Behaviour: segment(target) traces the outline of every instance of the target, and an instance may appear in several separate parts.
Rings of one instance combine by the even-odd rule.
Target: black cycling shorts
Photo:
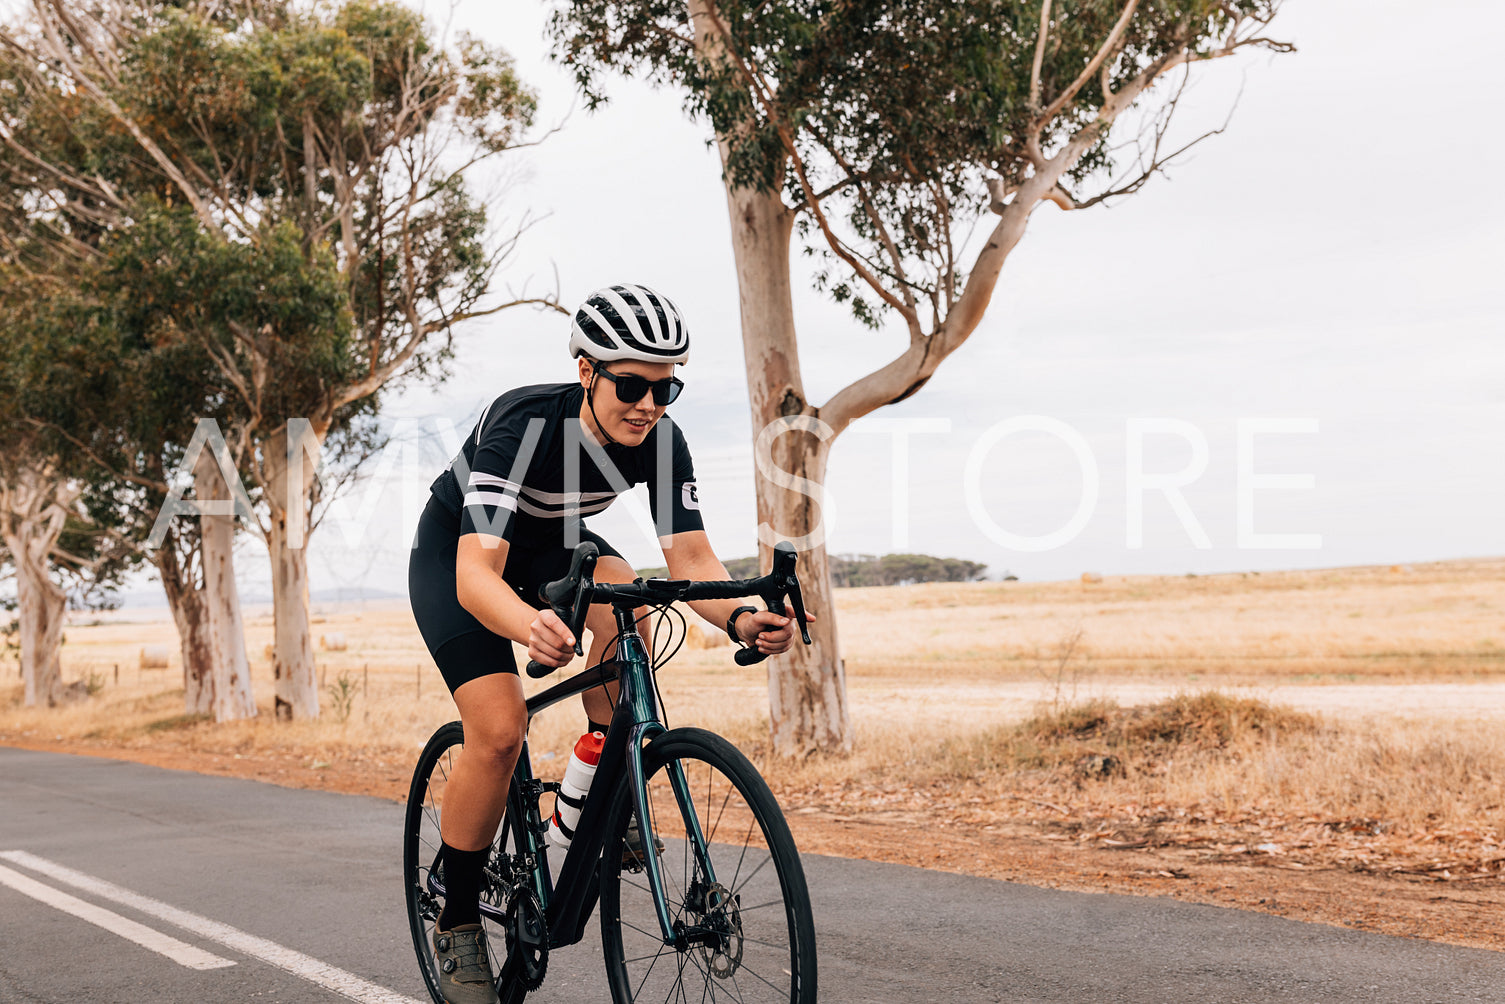
[[[456,558],[461,519],[432,495],[421,517],[410,557],[408,584],[410,601],[417,625],[451,692],[473,679],[492,673],[518,673],[511,641],[489,630],[457,601]],[[539,586],[567,575],[573,552],[560,539],[543,542],[510,541],[503,578],[529,606],[542,610],[546,605],[538,597]],[[581,525],[580,539],[594,542],[602,555],[622,556],[606,540]]]

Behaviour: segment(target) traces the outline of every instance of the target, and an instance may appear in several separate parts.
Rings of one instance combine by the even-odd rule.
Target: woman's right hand
[[[550,608],[539,612],[530,625],[528,644],[528,654],[531,659],[549,667],[558,668],[565,666],[574,656],[575,638],[561,618]]]

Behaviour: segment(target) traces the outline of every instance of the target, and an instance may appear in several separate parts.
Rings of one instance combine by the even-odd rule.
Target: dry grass
[[[768,756],[765,675],[732,665],[727,648],[685,649],[661,678],[671,724],[701,724],[726,734],[756,757],[791,808],[940,819],[978,827],[1022,820],[1069,839],[1202,845],[1212,849],[1273,847],[1366,868],[1431,867],[1426,861],[1501,859],[1505,758],[1505,560],[1257,575],[1109,578],[1103,583],[987,583],[848,590],[838,594],[856,740],[852,756],[787,763]],[[289,724],[270,720],[272,681],[263,652],[273,628],[266,612],[248,612],[248,642],[261,718],[222,725],[183,714],[176,640],[169,622],[110,617],[69,625],[64,653],[66,679],[94,679],[103,689],[86,703],[56,710],[22,709],[17,679],[0,688],[0,742],[9,737],[247,756],[274,753],[312,767],[353,766],[389,781],[403,777],[423,740],[456,712],[401,602],[316,609],[314,635],[343,632],[349,648],[318,654],[328,709],[333,689],[348,699],[348,714]],[[540,774],[556,774],[584,719],[576,705],[541,715],[529,737]],[[167,670],[137,669],[137,652],[147,644],[168,644],[174,653]]]

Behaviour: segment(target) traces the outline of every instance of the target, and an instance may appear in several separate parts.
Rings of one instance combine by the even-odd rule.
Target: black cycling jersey
[[[659,537],[703,528],[691,456],[681,431],[667,416],[661,417],[641,445],[597,444],[578,419],[585,391],[578,383],[524,386],[502,394],[488,407],[449,468],[431,485],[434,496],[451,512],[460,515],[460,534],[483,533],[506,539],[536,542],[563,540],[568,525],[607,508],[618,494],[641,482],[649,485],[650,507]]]
[[[679,428],[662,416],[640,446],[596,445],[578,420],[585,390],[578,383],[520,387],[499,396],[487,409],[448,469],[432,484],[432,496],[419,523],[409,565],[409,597],[417,624],[451,691],[489,673],[517,673],[511,642],[491,632],[457,600],[456,557],[459,537],[484,532],[510,541],[502,578],[524,602],[541,609],[538,587],[567,573],[573,543],[590,539],[604,555],[621,556],[609,543],[583,526],[582,518],[606,509],[619,493],[640,482],[649,484],[650,505],[659,536],[703,529],[690,454]]]

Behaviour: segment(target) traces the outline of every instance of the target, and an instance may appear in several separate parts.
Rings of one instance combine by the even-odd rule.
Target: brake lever
[[[801,591],[796,572],[797,554],[792,544],[786,541],[782,541],[774,546],[774,560],[773,573],[778,577],[777,586],[779,595],[776,601],[779,608],[776,612],[785,615],[783,599],[785,595],[793,607],[795,616],[804,644],[813,644],[807,628],[807,619]],[[774,610],[771,602],[768,609]]]
[[[577,587],[572,608],[574,616],[569,625],[571,633],[575,640],[574,651],[577,656],[584,656],[582,636],[590,601],[590,591],[594,584],[591,576],[597,558],[593,554],[589,559],[589,568],[586,575],[582,577]]]
[[[544,584],[539,591],[540,598],[563,620],[574,638],[574,653],[583,656],[582,633],[594,584],[592,575],[599,556],[599,548],[592,541],[583,541],[575,549],[566,578]],[[557,667],[551,667],[530,659],[525,669],[530,678],[540,678],[554,672]],[[563,606],[559,601],[573,582],[573,599],[568,607]]]
[[[787,616],[786,595],[794,610],[794,614],[804,645],[813,644],[807,626],[807,619],[801,591],[796,573],[797,553],[792,544],[786,541],[782,541],[775,545],[772,573],[774,580],[774,590],[764,595],[767,610],[781,616]],[[734,662],[747,667],[768,657],[754,646],[739,650],[734,655]]]

